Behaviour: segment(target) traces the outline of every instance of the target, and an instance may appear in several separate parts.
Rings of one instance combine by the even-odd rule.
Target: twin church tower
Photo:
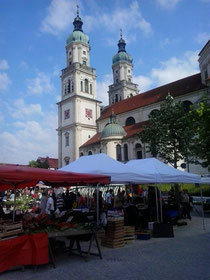
[[[83,31],[82,27],[83,23],[77,9],[77,15],[73,22],[74,28],[73,32],[67,37],[66,44],[66,68],[62,69],[61,80],[61,100],[58,104],[58,151],[59,167],[63,166],[75,160],[80,156],[78,148],[92,138],[97,132],[97,124],[96,120],[100,117],[100,101],[96,99],[96,70],[90,66],[90,49],[89,38]],[[133,71],[132,58],[127,52],[125,48],[126,44],[121,35],[118,44],[118,53],[114,55],[112,62],[113,76],[113,84],[109,86],[108,95],[109,93],[109,105],[138,94],[138,87],[133,82],[132,69]]]

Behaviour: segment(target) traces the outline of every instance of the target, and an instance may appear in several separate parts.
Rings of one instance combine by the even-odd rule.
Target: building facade
[[[82,31],[81,26],[75,28],[77,22],[82,22],[78,14],[74,21],[74,31],[67,39],[66,53],[67,55],[67,67],[62,72],[61,78],[62,82],[62,100],[58,103],[59,123],[58,131],[59,145],[59,165],[60,167],[76,159],[80,156],[101,153],[105,153],[111,157],[120,161],[125,162],[132,159],[151,157],[146,151],[145,144],[141,143],[137,133],[142,131],[144,125],[148,122],[149,116],[152,112],[159,109],[161,103],[169,94],[173,97],[175,101],[183,101],[187,106],[199,102],[207,92],[209,95],[210,57],[210,41],[204,46],[199,55],[199,64],[201,73],[196,74],[162,86],[143,93],[139,94],[138,85],[133,83],[133,63],[131,55],[126,52],[126,44],[121,33],[118,45],[118,51],[112,58],[113,84],[109,86],[108,92],[109,100],[109,105],[100,112],[100,102],[96,100],[95,83],[95,70],[89,66],[89,44],[88,37]],[[198,166],[190,165],[190,172],[206,174],[207,170]],[[65,92],[65,85],[69,83],[69,80],[73,80],[75,84],[74,92]],[[92,82],[92,91],[88,87],[89,92],[83,91],[87,79],[89,87]],[[72,113],[70,117],[66,119],[65,112],[70,109]],[[87,110],[91,110],[92,119],[87,118],[86,112],[91,112]],[[81,37],[73,34],[76,32],[80,32]],[[69,147],[65,144],[69,141]],[[70,138],[66,140],[66,135]],[[84,56],[84,50],[87,56]]]

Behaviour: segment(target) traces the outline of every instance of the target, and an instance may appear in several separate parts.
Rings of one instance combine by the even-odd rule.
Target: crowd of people
[[[97,195],[96,189],[91,198],[88,198],[82,195],[78,191],[74,192],[67,189],[64,191],[56,193],[49,189],[31,188],[33,189],[18,190],[16,195],[18,199],[24,196],[31,198],[32,208],[34,208],[37,213],[45,213],[49,215],[59,214],[74,208],[79,208],[91,206],[92,207],[96,207]],[[122,209],[130,204],[134,204],[133,202],[136,197],[140,198],[140,202],[146,206],[148,210],[148,221],[155,221],[157,217],[157,202],[160,209],[160,191],[153,186],[143,187],[134,185],[123,188],[118,187],[115,191],[111,188],[107,190],[104,194],[99,190],[98,205],[100,210],[107,209],[107,210],[116,209]],[[168,202],[173,202],[175,207],[177,207],[179,203],[180,213],[180,218],[185,218],[192,219],[190,214],[192,203],[192,198],[186,190],[179,192],[178,197],[173,186],[168,193]],[[14,191],[7,191],[1,194],[1,204],[0,215],[4,214],[3,205],[8,201],[14,201]],[[161,201],[164,208],[164,200]]]

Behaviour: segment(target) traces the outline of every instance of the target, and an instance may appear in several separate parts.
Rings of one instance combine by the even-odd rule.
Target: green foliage
[[[143,131],[139,135],[142,142],[148,144],[148,148],[147,152],[149,152],[155,157],[159,156],[165,161],[163,162],[169,163],[177,169],[177,162],[180,160],[185,160],[187,163],[189,160],[190,153],[188,148],[194,136],[194,131],[192,126],[192,122],[190,116],[187,112],[182,102],[175,103],[170,95],[168,95],[165,101],[161,103],[160,107],[160,111],[149,115],[149,125],[145,126]]]
[[[196,137],[194,137],[193,141],[190,147],[191,152],[194,157],[194,162],[203,166],[204,167],[208,167],[209,172],[210,170],[210,99],[206,96],[203,101],[198,105],[197,106],[195,105],[191,107],[191,109],[190,114],[193,121],[194,129],[196,133]]]
[[[46,157],[46,160],[42,163],[40,159],[38,159],[35,161],[33,160],[29,162],[29,166],[31,167],[40,168],[48,169],[49,167],[49,160],[48,162],[49,157]]]
[[[31,198],[29,198],[26,196],[22,196],[21,198],[17,198],[16,201],[16,210],[26,211],[30,209],[30,204]],[[15,202],[13,201],[7,201],[6,204],[7,207],[14,207]]]
[[[195,185],[193,184],[180,184],[179,186],[179,190],[187,189],[190,194],[194,196],[200,196],[200,187],[195,187]],[[207,196],[208,198],[210,195],[210,185],[202,185],[202,190],[203,196]],[[162,184],[161,187],[161,191],[166,192],[168,192],[170,190],[171,186],[171,184]]]

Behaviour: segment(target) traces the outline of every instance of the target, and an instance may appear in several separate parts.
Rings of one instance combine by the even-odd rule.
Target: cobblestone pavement
[[[123,248],[113,249],[102,247],[102,251],[103,259],[101,260],[97,257],[91,255],[86,263],[82,258],[75,256],[69,256],[63,253],[56,257],[56,269],[53,269],[51,264],[39,266],[36,271],[31,267],[26,267],[24,272],[18,270],[8,271],[0,274],[0,280],[15,280],[19,279],[24,280],[69,280],[124,280],[200,280],[210,280],[210,218],[205,218],[205,231],[203,228],[202,218],[198,217],[193,217],[191,221],[188,221],[188,225],[174,228],[175,238],[153,238],[149,240],[135,240],[135,243],[127,245]]]

